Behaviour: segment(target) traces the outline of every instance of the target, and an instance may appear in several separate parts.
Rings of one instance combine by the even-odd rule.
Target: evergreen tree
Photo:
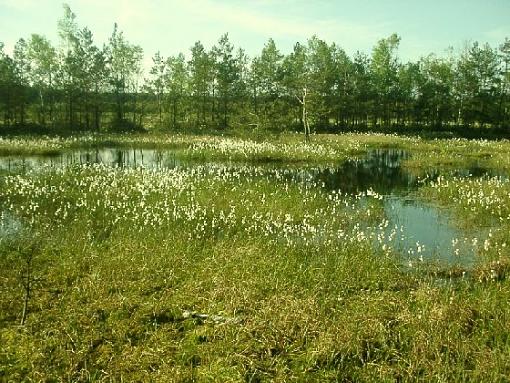
[[[386,126],[390,125],[393,112],[392,107],[395,101],[396,95],[398,91],[398,75],[399,65],[398,58],[396,54],[400,41],[400,37],[394,34],[387,38],[379,40],[372,52],[370,68],[372,81],[376,96],[376,108],[374,108],[374,121],[377,125],[380,120]]]
[[[167,92],[170,105],[171,125],[174,129],[180,127],[180,122],[185,119],[185,103],[188,94],[189,78],[184,55],[182,53],[174,57],[169,57],[167,60],[167,70],[165,80],[165,87]]]
[[[433,125],[437,127],[443,126],[445,122],[450,121],[454,114],[454,110],[453,88],[454,84],[453,67],[453,60],[437,58],[434,54],[429,56],[422,58],[418,64],[420,68],[419,97],[417,103],[415,112],[416,120],[425,125]]]
[[[353,63],[344,50],[334,45],[331,48],[334,68],[333,71],[334,74],[331,79],[332,83],[332,87],[329,102],[333,120],[334,118],[336,127],[354,125],[354,115],[355,103],[354,99],[355,85],[355,69]]]
[[[373,83],[370,70],[370,58],[365,54],[358,52],[355,55],[353,61],[353,78],[352,83],[354,111],[354,125],[364,127],[368,126],[370,113],[374,113],[375,105],[374,106],[375,91],[373,87]]]
[[[138,84],[138,77],[140,76],[143,51],[140,46],[131,44],[126,40],[122,32],[118,30],[117,24],[114,24],[114,29],[106,50],[107,60],[108,65],[107,68],[110,86],[115,98],[115,123],[117,124],[129,126],[126,117],[126,108],[131,97],[132,104],[131,111],[133,115],[133,124],[136,124],[136,95]]]
[[[221,101],[218,111],[221,117],[220,127],[225,128],[229,127],[229,120],[231,112],[230,107],[231,102],[233,102],[235,96],[236,83],[240,80],[241,76],[237,60],[234,54],[234,46],[229,42],[228,34],[224,34],[213,49],[213,54],[216,59],[216,80],[218,93],[217,95]]]
[[[296,43],[292,53],[285,57],[283,64],[283,82],[287,99],[292,122],[295,125],[297,121],[304,129],[305,135],[309,135],[308,126],[308,122],[305,118],[307,114],[306,103],[306,96],[308,95],[309,81],[309,74],[307,70],[307,48],[300,43]]]
[[[491,48],[488,44],[481,46],[475,41],[471,47],[467,47],[462,54],[458,62],[456,70],[456,78],[459,116],[462,122],[468,125],[473,125],[476,121],[482,125],[495,122],[494,116],[497,112],[494,110],[497,103],[497,93],[500,88],[499,67],[499,58],[497,52]]]
[[[79,69],[80,51],[79,47],[78,28],[75,15],[67,4],[64,4],[64,16],[59,20],[58,27],[61,44],[58,54],[58,73],[57,78],[60,91],[63,96],[67,101],[66,113],[67,118],[66,122],[71,128],[75,128],[76,100],[78,96],[80,86],[79,82],[80,74],[78,73]]]
[[[28,54],[31,65],[31,80],[32,84],[37,91],[39,96],[38,120],[40,124],[45,124],[48,116],[50,123],[53,122],[54,96],[54,83],[57,70],[57,54],[55,49],[45,37],[33,33],[28,43]]]
[[[0,109],[3,121],[3,125],[9,127],[14,119],[14,111],[15,99],[14,95],[17,81],[16,71],[14,61],[3,51],[4,44],[0,43]]]
[[[334,95],[335,86],[337,82],[336,61],[335,63],[336,46],[330,45],[314,36],[308,41],[306,67],[308,74],[308,80],[307,89],[309,96],[310,111],[309,114],[313,125],[324,128],[330,125],[330,119],[335,117],[334,111],[337,107]]]
[[[211,88],[214,98],[214,87],[213,83],[214,79],[214,59],[205,49],[201,42],[199,40],[191,49],[191,60],[188,62],[190,78],[190,88],[192,100],[192,107],[196,112],[196,124],[203,129],[207,124],[207,106],[209,102],[210,93],[209,91]]]
[[[281,116],[284,116],[281,105],[283,72],[282,67],[284,57],[277,48],[273,39],[269,39],[262,50],[261,55],[252,61],[252,80],[251,84],[254,109],[258,121],[268,128],[277,129],[282,125]]]
[[[501,68],[501,88],[498,106],[498,115],[499,123],[500,127],[507,126],[507,128],[510,132],[510,39],[506,38],[504,43],[500,44],[500,56],[502,65]]]
[[[165,89],[165,80],[167,76],[167,62],[161,55],[159,51],[153,56],[152,60],[153,64],[149,72],[149,77],[146,81],[147,88],[151,94],[155,96],[157,105],[157,112],[159,124],[161,126],[163,122],[163,101]]]
[[[15,120],[22,125],[24,125],[26,120],[26,111],[29,101],[30,84],[29,82],[31,69],[30,66],[30,62],[28,54],[28,43],[23,39],[19,39],[14,48],[13,57],[13,61],[15,73],[14,94],[14,103],[19,119]]]

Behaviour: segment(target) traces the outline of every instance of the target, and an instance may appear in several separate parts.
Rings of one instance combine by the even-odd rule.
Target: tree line
[[[400,37],[395,34],[377,41],[370,54],[358,52],[351,57],[336,43],[329,44],[315,36],[304,44],[296,43],[292,52],[286,55],[279,50],[273,39],[269,39],[258,56],[250,58],[243,49],[234,47],[225,33],[210,50],[200,42],[193,44],[187,58],[183,53],[164,58],[159,52],[153,56],[150,71],[144,76],[142,47],[129,42],[116,24],[107,43],[100,47],[95,44],[90,30],[77,24],[76,15],[64,4],[64,14],[58,24],[60,43],[57,48],[44,36],[34,34],[17,42],[11,58],[0,43],[0,128],[27,127],[38,128],[100,131],[107,130],[131,130],[147,127],[181,131],[196,131],[234,129],[276,132],[299,129],[336,132],[346,129],[409,127],[424,129],[439,129],[452,127],[506,129],[510,127],[510,40],[506,39],[499,47],[473,42],[458,53],[451,51],[444,58],[431,54],[413,62],[402,63],[398,56]]]

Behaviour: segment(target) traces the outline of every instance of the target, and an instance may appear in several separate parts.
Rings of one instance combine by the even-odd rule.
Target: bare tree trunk
[[[137,125],[136,124],[137,110],[137,92],[134,92],[133,101],[133,108],[132,115],[133,113],[132,120],[133,126]]]
[[[68,99],[69,105],[68,104],[69,109],[69,125],[72,130],[74,123],[74,119],[73,100],[73,96],[70,91],[69,96],[69,101]]]
[[[22,317],[20,323],[23,326],[25,324],[27,315],[28,313],[28,304],[30,297],[30,287],[29,280],[26,280],[27,284],[25,287],[24,302],[23,306]]]
[[[44,105],[44,101],[43,92],[41,88],[39,91],[40,106],[39,113],[39,123],[43,125],[45,124],[45,116]]]
[[[296,96],[299,102],[301,103],[302,107],[302,119],[304,130],[305,137],[305,141],[308,142],[309,141],[310,131],[307,115],[307,113],[306,98],[308,93],[306,87],[304,87],[303,90],[302,98],[300,98]]]
[[[24,291],[24,299],[23,306],[22,315],[20,323],[22,326],[25,324],[28,313],[28,306],[33,282],[32,271],[33,256],[34,256],[33,252],[27,255],[24,273],[21,276],[21,281]]]
[[[227,97],[224,97],[224,111],[223,122],[224,128],[227,128],[228,124],[228,101]]]
[[[99,102],[99,90],[97,82],[95,85],[95,89],[94,100],[95,98],[94,105],[94,120],[95,130],[100,133],[100,121]]]
[[[159,118],[159,124],[162,125],[162,100],[161,93],[159,93],[158,96],[158,102]]]
[[[52,79],[51,73],[50,72],[49,79],[49,103],[49,116],[50,124],[53,124],[53,112],[54,96],[54,92],[53,88]]]
[[[216,88],[213,80],[212,92],[212,96],[211,103],[212,101],[211,110],[211,122],[214,124],[216,120],[216,112],[217,114],[216,107],[216,101],[215,103],[216,97]],[[220,108],[219,103],[218,101],[218,109]]]
[[[500,128],[504,126],[504,123],[506,119],[505,117],[505,113],[503,113],[503,103],[506,93],[506,83],[504,78],[502,82],[501,80],[501,88],[498,106],[498,116],[499,122],[498,120],[498,125]],[[505,61],[505,68],[504,73],[508,73],[508,61]]]
[[[253,91],[253,98],[254,114],[257,115],[258,115],[258,102],[256,86],[254,84]]]
[[[176,124],[177,118],[176,119],[177,109],[177,100],[175,96],[173,99],[173,113],[172,111],[173,117],[173,128],[176,128]]]

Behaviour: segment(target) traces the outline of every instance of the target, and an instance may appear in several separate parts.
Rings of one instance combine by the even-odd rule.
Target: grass
[[[412,152],[412,157],[406,161],[405,166],[410,169],[415,169],[422,173],[424,170],[441,168],[444,169],[479,167],[490,169],[497,169],[510,175],[510,156],[508,156],[510,148],[510,143],[508,140],[494,141],[478,140],[456,139],[446,139],[444,140],[420,140],[405,148]]]
[[[51,155],[56,155],[62,153],[63,144],[60,138],[41,137],[25,138],[4,138],[0,137],[0,155],[3,156]]]
[[[33,155],[51,155],[60,154],[73,149],[112,147],[123,148],[139,148],[175,151],[177,157],[185,159],[198,159],[208,161],[226,161],[256,163],[266,162],[308,164],[337,164],[352,156],[363,154],[371,148],[396,148],[408,151],[412,156],[406,160],[405,167],[422,175],[431,169],[468,167],[475,166],[499,169],[506,172],[510,171],[510,158],[507,154],[510,149],[510,144],[508,140],[493,141],[450,138],[442,139],[430,139],[383,134],[366,134],[350,133],[338,135],[322,135],[312,136],[311,142],[307,144],[299,134],[285,134],[278,136],[269,136],[264,139],[214,136],[152,133],[127,135],[113,134],[92,134],[62,138],[48,137],[0,138],[0,156]]]
[[[448,206],[455,215],[457,225],[470,229],[483,228],[489,229],[488,237],[477,246],[481,248],[479,252],[485,262],[480,262],[476,269],[478,280],[486,279],[505,279],[510,273],[510,183],[509,178],[493,177],[486,177],[481,179],[452,177],[448,179],[439,179],[428,184],[418,192],[425,198],[436,201],[443,206]]]
[[[22,221],[26,231],[0,239],[0,381],[100,381],[223,382],[352,381],[369,382],[392,381],[507,381],[510,369],[510,296],[509,220],[505,218],[510,210],[509,182],[502,179],[466,179],[451,177],[426,182],[417,193],[423,198],[449,207],[457,223],[479,228],[497,222],[501,229],[493,229],[487,243],[481,243],[476,267],[465,277],[437,279],[441,273],[407,272],[393,249],[383,250],[374,241],[385,215],[377,194],[347,195],[324,189],[320,183],[289,179],[289,170],[252,166],[199,166],[161,171],[93,166],[77,166],[2,177],[0,181],[1,208]],[[315,137],[316,146],[337,148],[335,153],[352,153],[380,145],[405,148],[425,145],[407,138],[349,135],[338,137]],[[226,139],[225,150],[220,142],[194,144],[206,156],[240,158],[244,149],[250,160],[268,155],[254,144],[248,148]],[[33,286],[26,325],[19,326],[23,299],[20,275],[26,275],[29,256]],[[302,146],[291,138],[271,143],[276,148],[292,145],[289,156],[298,156]],[[312,159],[312,149],[301,154]],[[371,233],[360,221],[374,228]]]

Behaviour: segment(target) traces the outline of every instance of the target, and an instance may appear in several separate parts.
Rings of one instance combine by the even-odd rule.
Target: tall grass
[[[213,381],[281,382],[288,381],[505,381],[510,374],[510,290],[507,276],[509,231],[493,230],[486,250],[483,242],[480,259],[472,273],[451,280],[424,273],[405,271],[396,252],[374,242],[385,219],[379,196],[372,192],[352,196],[324,189],[320,183],[291,179],[285,171],[254,167],[200,166],[188,169],[153,170],[111,168],[97,165],[44,170],[38,173],[6,176],[0,182],[0,201],[3,211],[19,219],[24,229],[0,240],[0,381],[155,381],[170,382]],[[509,228],[505,218],[510,204],[507,181],[487,179],[478,181],[449,178],[424,185],[422,197],[454,207],[455,218],[477,225],[498,221],[502,228]],[[19,326],[23,305],[22,276],[26,267],[27,254],[33,255],[32,276],[34,283],[25,325]]]
[[[64,137],[46,137],[0,138],[0,155],[58,154],[72,149],[105,147],[142,148],[174,150],[179,157],[184,158],[245,162],[323,163],[336,164],[351,156],[364,153],[369,149],[385,147],[405,149],[413,155],[406,160],[406,167],[420,173],[435,168],[469,167],[473,165],[496,168],[506,172],[510,171],[509,140],[496,141],[472,140],[453,138],[432,140],[423,138],[400,136],[389,134],[371,134],[349,133],[337,135],[319,135],[313,136],[310,143],[306,143],[300,134],[283,134],[276,137],[250,138],[152,133],[139,135],[98,134]]]

